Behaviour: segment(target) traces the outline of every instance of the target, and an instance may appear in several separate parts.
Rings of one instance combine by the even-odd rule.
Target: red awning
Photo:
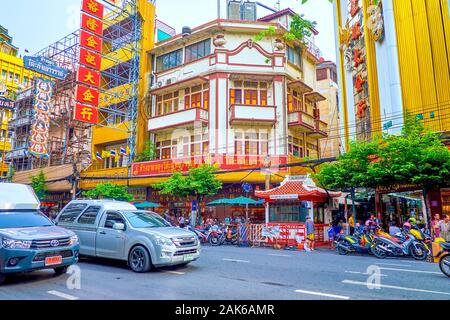
[[[343,194],[340,192],[334,192],[328,191],[328,194],[324,189],[311,185],[305,185],[305,180],[293,180],[287,179],[278,187],[270,190],[264,191],[256,191],[255,195],[260,198],[263,198],[268,201],[285,200],[311,201],[320,202],[324,202],[327,200],[328,196],[334,198],[340,197]]]

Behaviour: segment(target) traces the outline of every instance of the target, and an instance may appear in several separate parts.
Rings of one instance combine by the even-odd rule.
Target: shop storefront
[[[242,196],[251,198],[255,190],[263,189],[263,185],[255,184],[251,185],[251,192],[245,192],[242,187],[242,184],[224,184],[222,188],[217,195],[210,197],[205,197],[198,207],[201,213],[202,218],[217,218],[220,222],[228,218],[233,219],[237,217],[246,217],[246,206],[217,206],[211,207],[205,206],[206,203],[223,198],[229,198],[227,199],[237,198]],[[142,199],[144,192],[139,188],[130,188],[130,192],[136,197],[138,191],[140,196],[138,201],[149,201],[157,203],[161,206],[153,210],[159,213],[163,213],[167,210],[176,216],[184,215],[189,216],[192,209],[192,202],[195,201],[194,197],[181,198],[171,195],[163,195],[159,193],[159,189],[150,188],[144,188],[146,191],[146,200]],[[249,206],[248,211],[250,220],[256,223],[260,222],[264,222],[264,205],[258,206]]]
[[[414,185],[399,185],[389,189],[383,188],[378,188],[376,195],[376,208],[378,216],[382,221],[384,226],[387,226],[391,221],[401,225],[410,218],[414,218],[420,221],[424,221],[427,225],[431,218],[436,214],[441,215],[445,210],[450,211],[450,189],[432,190],[428,192],[428,203],[426,203],[422,189]]]

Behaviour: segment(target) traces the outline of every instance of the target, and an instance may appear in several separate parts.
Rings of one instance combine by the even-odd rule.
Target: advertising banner
[[[76,105],[74,109],[74,120],[92,124],[97,124],[98,122],[98,109],[93,107],[79,104],[76,104]]]
[[[100,20],[92,17],[86,14],[82,13],[81,16],[81,25],[82,29],[86,30],[95,34],[99,36],[102,36],[103,32],[103,22]]]
[[[98,106],[99,100],[99,92],[98,90],[81,85],[78,85],[77,88],[76,101],[81,103],[84,104],[90,104],[96,106]]]
[[[101,62],[101,56],[93,51],[88,50],[83,48],[80,48],[80,64],[87,66],[96,70],[100,70]]]
[[[81,47],[85,47],[98,53],[101,53],[103,41],[101,37],[95,35],[81,29],[80,34],[80,45]]]
[[[77,78],[78,82],[83,83],[83,84],[95,87],[99,87],[100,85],[100,73],[82,66],[80,66],[78,70],[78,74]]]
[[[89,14],[98,18],[102,19],[104,14],[104,5],[94,0],[83,0],[82,5],[82,11],[83,11]]]
[[[48,157],[48,141],[50,122],[49,114],[51,111],[51,99],[53,92],[54,82],[40,78],[35,79],[34,102],[34,117],[31,129],[30,136],[29,153],[37,157]]]

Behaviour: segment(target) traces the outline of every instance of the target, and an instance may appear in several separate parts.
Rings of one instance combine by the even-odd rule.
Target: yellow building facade
[[[444,133],[450,131],[450,17],[448,0],[384,0],[376,2],[371,0],[336,0],[335,5],[335,14],[337,26],[338,60],[341,99],[343,104],[341,116],[346,144],[351,140],[369,140],[381,132],[396,133],[400,131],[403,124],[404,117],[408,113],[420,120],[435,131]]]

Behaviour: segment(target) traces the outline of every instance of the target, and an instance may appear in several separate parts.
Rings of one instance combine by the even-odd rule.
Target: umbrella
[[[156,203],[150,202],[144,202],[140,203],[134,203],[135,207],[139,209],[149,208],[153,208],[160,207],[160,205]]]
[[[239,198],[228,199],[228,204],[233,205],[258,205],[259,203],[259,202],[250,198],[244,197],[237,197]]]
[[[206,204],[208,206],[213,206],[226,205],[230,205],[229,200],[230,202],[230,199],[224,198],[216,200],[215,200]]]

